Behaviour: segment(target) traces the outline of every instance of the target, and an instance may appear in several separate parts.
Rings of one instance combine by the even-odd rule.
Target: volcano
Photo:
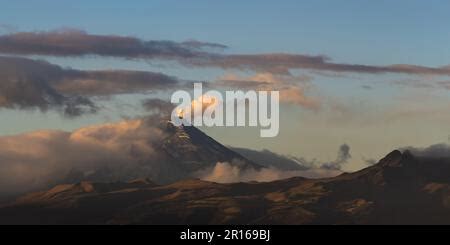
[[[242,170],[249,169],[259,169],[261,166],[226,147],[193,126],[174,126],[170,121],[162,120],[155,126],[161,134],[158,141],[152,140],[146,142],[153,150],[151,156],[147,156],[134,150],[132,144],[126,152],[135,159],[135,164],[124,165],[116,166],[112,164],[104,164],[100,167],[89,171],[82,172],[74,167],[60,183],[75,183],[83,181],[102,182],[128,181],[138,178],[148,178],[159,184],[165,184],[172,183],[179,180],[196,177],[198,171],[206,171],[213,168],[219,162],[225,162]]]
[[[188,172],[196,171],[206,167],[213,167],[218,162],[227,162],[242,168],[260,168],[260,166],[237,153],[224,146],[195,127],[182,125],[180,126],[174,126],[171,122],[167,122],[166,125],[165,132],[167,132],[167,136],[156,149],[159,149],[166,154],[163,155],[166,161],[177,163],[180,168]]]
[[[352,173],[342,174],[336,177],[323,179],[308,179],[299,177],[264,183],[243,183],[221,184],[193,179],[181,181],[166,185],[156,185],[148,181],[102,184],[84,182],[77,184],[57,186],[47,191],[28,194],[11,203],[0,208],[0,223],[7,224],[236,224],[450,224],[450,159],[414,156],[409,151],[401,152],[396,150],[390,153],[376,164],[365,169]]]

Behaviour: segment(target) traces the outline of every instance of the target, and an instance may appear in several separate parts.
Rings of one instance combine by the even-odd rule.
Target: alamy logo
[[[180,90],[173,93],[171,98],[171,102],[179,105],[172,111],[171,118],[172,122],[177,126],[185,125],[204,126],[212,127],[213,126],[224,126],[228,127],[243,126],[261,127],[260,134],[261,137],[274,137],[278,135],[279,131],[279,91],[255,91],[251,90],[246,92],[240,91],[225,91],[225,99],[222,95],[222,93],[216,90],[210,90],[203,94],[202,83],[194,83],[193,100],[189,91]]]

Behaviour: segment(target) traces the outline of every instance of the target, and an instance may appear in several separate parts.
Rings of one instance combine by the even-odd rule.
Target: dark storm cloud
[[[178,84],[178,80],[174,78],[158,73],[135,71],[123,71],[119,70],[103,71],[86,71],[62,68],[44,61],[38,61],[24,58],[12,57],[4,57],[0,56],[0,107],[24,109],[31,108],[38,108],[44,111],[53,108],[63,109],[65,114],[75,116],[87,111],[93,112],[97,109],[94,104],[89,98],[89,96],[103,95],[110,95],[122,93],[129,93],[144,92],[152,90],[163,90],[172,88]]]
[[[80,30],[66,29],[62,30],[45,32],[18,32],[0,36],[0,53],[10,54],[33,55],[72,56],[94,55],[115,57],[134,58],[184,58],[201,57],[208,54],[200,50],[203,48],[223,48],[226,46],[219,44],[207,43],[196,41],[190,41],[181,43],[170,41],[157,41],[153,40],[147,41],[132,37],[112,35],[93,35]]]

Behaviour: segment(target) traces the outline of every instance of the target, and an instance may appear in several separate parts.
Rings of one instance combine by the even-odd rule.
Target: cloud
[[[170,115],[175,106],[175,105],[167,101],[161,99],[155,98],[150,98],[152,99],[147,99],[142,102],[143,107],[148,111],[162,116],[166,116]]]
[[[87,98],[79,96],[67,96],[62,94],[50,85],[50,81],[59,78],[60,68],[52,66],[43,62],[36,62],[31,60],[19,58],[12,58],[0,57],[0,107],[25,109],[38,108],[43,111],[55,108],[63,111],[66,116],[77,116],[84,112],[95,112],[96,108],[92,101]]]
[[[342,170],[341,169],[343,164],[347,163],[347,162],[351,157],[350,150],[350,146],[346,144],[342,144],[339,148],[336,160],[331,162],[325,163],[321,165],[321,168],[328,169]]]
[[[44,32],[18,32],[0,36],[0,53],[8,54],[27,55],[72,56],[80,56],[91,55],[126,58],[144,58],[148,59],[157,58],[164,59],[201,57],[208,56],[208,53],[201,51],[202,48],[219,47],[223,48],[226,46],[219,44],[207,43],[196,41],[188,41],[183,43],[179,43],[171,41],[142,40],[134,37],[111,35],[93,35],[80,30],[72,29],[63,29],[59,30]]]
[[[143,119],[128,120],[117,123],[111,123],[85,127],[71,132],[52,130],[39,131],[13,136],[0,136],[0,194],[7,194],[23,192],[44,188],[61,183],[83,179],[97,181],[109,181],[128,180],[141,177],[150,177],[157,180],[167,166],[157,161],[159,152],[154,146],[155,142],[160,142],[166,132],[156,125],[159,121],[155,116]],[[176,176],[178,172],[166,170]]]
[[[181,43],[182,45],[198,49],[212,48],[213,49],[224,49],[229,48],[225,45],[216,43],[197,41],[199,40],[189,40]]]
[[[0,136],[0,195],[10,195],[42,189],[57,184],[78,182],[82,180],[101,182],[126,181],[138,178],[148,178],[157,183],[167,183],[181,179],[194,177],[217,182],[270,181],[298,176],[313,178],[319,178],[335,176],[343,172],[337,168],[325,168],[315,162],[308,162],[274,153],[267,150],[259,151],[244,149],[236,150],[246,157],[265,167],[257,169],[249,166],[245,167],[237,159],[230,162],[218,162],[214,165],[207,164],[203,167],[189,172],[168,156],[166,151],[171,149],[163,146],[168,138],[172,133],[172,129],[167,127],[166,120],[161,121],[160,114],[143,118],[131,119],[115,123],[109,123],[84,127],[71,132],[56,130],[44,130],[12,136]],[[336,163],[343,163],[350,157],[349,148],[342,145]],[[150,108],[165,108],[167,102],[156,99],[146,101]]]
[[[154,90],[167,90],[172,89],[179,85],[179,81],[175,78],[159,73],[139,71],[115,70],[92,71],[70,70],[62,70],[62,78],[51,82],[52,84],[59,92],[69,94],[80,94],[92,96],[103,95],[110,95],[128,93],[142,93]]]
[[[74,29],[59,29],[61,30],[38,32],[16,32],[0,35],[0,53],[6,54],[25,55],[68,56],[81,56],[92,55],[109,57],[153,59],[160,60],[174,60],[186,66],[207,67],[214,67],[224,69],[233,69],[289,75],[293,69],[307,69],[316,71],[378,74],[387,73],[394,73],[418,75],[450,75],[450,66],[434,67],[421,66],[410,64],[398,64],[382,66],[358,64],[351,64],[332,62],[329,57],[322,55],[311,55],[287,53],[241,54],[224,54],[213,52],[217,49],[225,49],[226,45],[192,40],[181,42],[162,40],[144,40],[133,37],[113,35],[97,35]]]
[[[248,54],[220,55],[214,56],[207,59],[200,59],[186,60],[189,65],[198,66],[218,67],[224,69],[234,69],[261,72],[267,72],[275,74],[282,74],[287,75],[291,74],[290,70],[295,69],[307,69],[319,71],[339,72],[360,73],[376,74],[389,73],[394,73],[418,75],[450,75],[450,66],[436,67],[430,67],[405,64],[401,64],[382,66],[356,64],[334,63],[328,57],[321,55],[308,55],[284,53],[269,53],[267,54]]]
[[[244,148],[230,147],[230,149],[240,154],[246,158],[262,166],[270,168],[274,168],[285,171],[296,170],[306,170],[311,168],[311,166],[306,166],[301,162],[293,158],[275,153],[270,151],[266,149],[260,151]]]
[[[136,71],[110,70],[98,71],[86,71],[71,69],[66,69],[56,65],[43,61],[38,61],[25,58],[0,56],[0,107],[8,108],[25,109],[38,108],[43,111],[50,109],[55,109],[62,110],[65,115],[74,116],[87,112],[94,112],[98,109],[89,97],[94,96],[111,95],[123,93],[141,93],[149,91],[171,89],[180,83],[176,78],[159,73]]]
[[[207,175],[214,169],[214,161],[199,167],[197,162],[189,162],[195,170],[189,170],[187,166],[181,166],[179,161],[184,157],[180,155],[178,160],[174,160],[173,156],[183,152],[183,149],[175,150],[185,145],[166,145],[169,144],[184,144],[176,141],[172,142],[173,128],[167,128],[167,122],[157,115],[144,118],[132,119],[114,123],[109,123],[84,127],[71,132],[56,130],[44,130],[12,136],[0,136],[0,195],[10,195],[43,189],[62,183],[72,183],[84,180],[99,182],[127,181],[138,178],[148,178],[157,183],[168,183],[181,179]],[[242,171],[242,180],[284,178],[297,175],[296,171],[290,172],[270,168],[257,170],[250,167],[244,167],[244,162],[237,162],[228,166],[234,171]],[[162,101],[152,100],[148,103],[153,107]],[[231,171],[229,180],[236,179]],[[200,156],[205,161],[211,156]],[[214,174],[218,174],[221,169],[216,169]],[[301,173],[308,174],[308,169]]]
[[[300,105],[309,109],[317,109],[320,107],[320,103],[318,99],[308,97],[305,95],[305,91],[308,87],[307,81],[308,83],[312,78],[306,75],[294,76],[290,75],[274,74],[265,72],[263,73],[258,73],[252,76],[244,77],[238,76],[234,74],[228,74],[219,78],[215,85],[223,87],[227,87],[243,89],[251,89],[264,91],[265,90],[270,91],[275,90],[280,91],[280,101],[286,103]]]
[[[43,189],[57,184],[78,182],[84,180],[99,182],[127,181],[138,178],[148,178],[157,183],[169,183],[180,179],[196,177],[219,182],[260,181],[268,181],[296,176],[310,177],[314,178],[334,176],[342,172],[337,169],[326,169],[319,166],[300,164],[294,159],[266,151],[261,152],[248,150],[253,156],[249,159],[263,159],[267,167],[255,169],[236,160],[229,163],[220,162],[214,165],[214,161],[193,170],[188,170],[170,157],[174,153],[169,151],[181,146],[167,147],[168,141],[173,134],[173,128],[167,128],[167,120],[162,120],[159,115],[142,118],[130,119],[115,123],[109,123],[84,127],[71,132],[56,130],[44,130],[10,136],[0,136],[0,195],[8,195]],[[156,99],[151,102],[156,104]]]
[[[218,162],[213,168],[207,171],[201,171],[196,176],[203,180],[221,183],[250,182],[249,181],[267,182],[299,176],[309,178],[319,178],[332,177],[338,175],[343,172],[338,170],[330,169],[331,170],[322,169],[292,170],[282,170],[274,168],[262,168],[258,170],[252,168],[242,169],[233,164],[226,162]]]
[[[208,59],[202,59],[190,60],[190,64],[196,66],[205,66],[218,67],[224,69],[230,69],[247,70],[259,72],[264,72],[288,75],[290,74],[289,69],[298,68],[306,68],[303,66],[309,66],[312,64],[319,64],[324,63],[325,57],[321,56],[297,55],[289,54],[236,54],[232,55],[223,55]]]
[[[342,166],[347,163],[350,158],[352,157],[350,153],[350,146],[344,143],[345,144],[340,145],[337,153],[336,160],[329,162],[325,162],[319,161],[315,159],[311,160],[308,160],[302,157],[293,157],[280,155],[266,150],[261,151],[247,150],[238,148],[238,152],[242,152],[245,156],[246,155],[250,156],[250,159],[254,159],[256,163],[259,163],[260,165],[281,170],[307,170],[311,173],[315,173],[312,176],[320,177],[329,176],[327,173],[328,170],[336,170],[337,172],[331,172],[333,173],[342,172]],[[255,159],[257,159],[260,159],[265,162],[277,160],[277,163],[261,163]],[[293,168],[293,162],[299,167]],[[323,176],[319,173],[324,173],[324,176]],[[308,177],[306,174],[304,177]]]
[[[208,169],[204,169],[198,172],[196,176],[201,179],[221,183],[246,182],[251,181],[266,182],[294,177],[298,176],[308,178],[322,178],[333,177],[343,173],[340,166],[350,158],[349,148],[346,144],[342,144],[339,150],[337,160],[332,163],[322,163],[315,161],[308,161],[302,158],[298,158],[285,156],[266,150],[259,151],[243,148],[235,148],[231,147],[232,150],[237,152],[248,159],[264,167],[260,169],[248,168],[243,169],[236,166],[240,164],[224,162],[219,162],[213,167]]]
[[[450,157],[450,145],[449,145],[445,143],[438,143],[440,144],[436,144],[426,147],[414,147],[410,146],[401,148],[400,150],[403,151],[410,151],[413,155],[417,156],[426,157],[441,158],[445,158]]]

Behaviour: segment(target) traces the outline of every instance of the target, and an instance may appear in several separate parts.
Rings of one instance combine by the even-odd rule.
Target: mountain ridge
[[[35,223],[58,224],[450,224],[450,170],[450,159],[425,158],[413,156],[410,152],[401,152],[396,150],[388,154],[376,164],[359,171],[322,179],[310,179],[297,177],[269,182],[255,182],[222,184],[194,179],[183,180],[167,185],[155,185],[149,183],[132,187],[127,184],[117,190],[100,193],[93,191],[76,193],[72,196],[54,196],[42,199],[37,198],[18,201],[0,208],[1,223],[10,223],[31,224]],[[42,192],[40,196],[48,195],[48,192]]]

